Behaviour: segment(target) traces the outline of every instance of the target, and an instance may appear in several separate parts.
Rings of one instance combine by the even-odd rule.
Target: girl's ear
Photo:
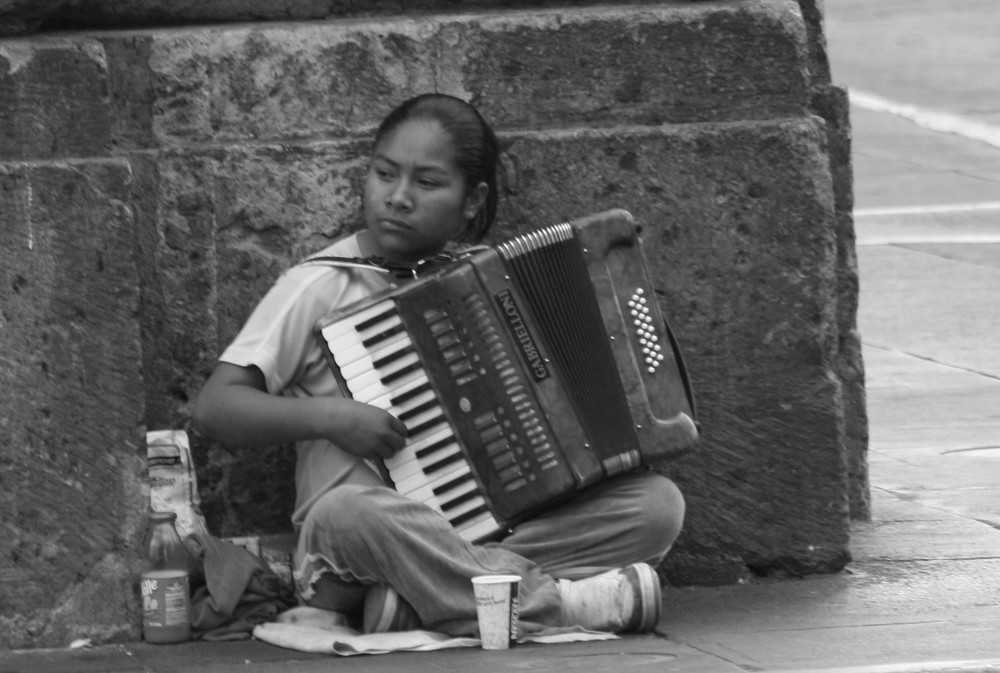
[[[469,194],[466,199],[463,210],[463,214],[466,222],[472,220],[476,215],[481,207],[485,204],[489,189],[488,185],[484,182],[480,182]]]

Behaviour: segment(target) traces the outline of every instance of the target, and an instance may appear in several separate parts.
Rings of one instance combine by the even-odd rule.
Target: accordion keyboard
[[[441,513],[464,539],[474,541],[488,537],[500,530],[500,526],[491,514],[473,474],[416,352],[412,339],[407,333],[393,301],[386,299],[359,313],[325,327],[321,332],[353,398],[385,410],[397,417],[406,425],[408,432],[407,445],[384,463],[398,492],[428,505]]]

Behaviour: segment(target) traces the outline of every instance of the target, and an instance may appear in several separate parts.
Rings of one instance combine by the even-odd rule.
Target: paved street
[[[956,3],[930,1],[866,3],[854,0],[832,0],[827,3],[827,35],[834,81],[861,95],[861,103],[853,102],[855,207],[861,291],[859,326],[864,344],[871,433],[872,481],[877,490],[908,496],[932,506],[955,501],[954,510],[1000,527],[1000,374],[1000,132],[1000,16],[995,3],[972,0]],[[943,483],[921,483],[905,474],[907,464],[934,461]],[[948,497],[938,492],[952,474],[974,470],[977,482]],[[949,122],[947,133],[933,127],[943,119]]]

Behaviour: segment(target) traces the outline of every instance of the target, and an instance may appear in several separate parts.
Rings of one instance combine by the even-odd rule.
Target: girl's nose
[[[410,190],[409,181],[402,179],[397,181],[387,196],[386,204],[391,207],[403,210],[408,210],[412,208],[412,196]]]

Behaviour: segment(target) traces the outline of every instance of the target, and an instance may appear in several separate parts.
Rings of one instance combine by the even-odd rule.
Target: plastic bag
[[[207,527],[200,509],[200,500],[188,437],[184,430],[160,430],[146,432],[147,454],[150,489],[150,508],[154,511],[174,511],[177,515],[176,527],[182,538],[194,533],[207,534]]]

